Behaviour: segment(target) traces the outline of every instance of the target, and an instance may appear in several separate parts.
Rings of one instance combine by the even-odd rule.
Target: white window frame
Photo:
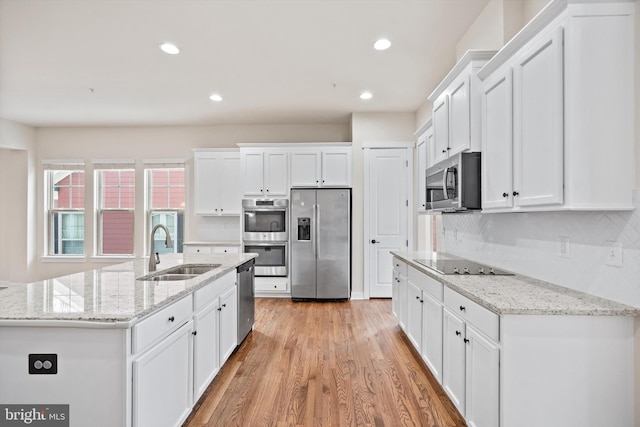
[[[62,216],[66,214],[83,214],[83,220],[86,213],[84,204],[81,208],[54,208],[54,173],[68,170],[69,175],[76,172],[81,172],[86,175],[84,164],[82,161],[62,160],[44,160],[43,166],[45,189],[45,210],[44,251],[44,258],[48,257],[58,259],[66,258],[75,259],[84,259],[86,255],[86,228],[83,223],[83,239],[62,239]],[[58,250],[62,251],[62,241],[83,241],[83,252],[79,254],[54,253],[56,239],[58,244]],[[54,235],[55,225],[55,214],[59,222],[58,226],[59,234],[57,240]],[[83,184],[84,191],[86,196],[86,184]],[[70,185],[71,189],[81,186]]]

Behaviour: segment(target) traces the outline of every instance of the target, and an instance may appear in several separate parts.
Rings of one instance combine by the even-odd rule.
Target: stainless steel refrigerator
[[[291,243],[290,248],[291,260],[290,271],[292,300],[345,300],[350,298],[351,290],[351,189],[342,188],[340,189],[292,189],[290,203],[291,222],[290,233]]]

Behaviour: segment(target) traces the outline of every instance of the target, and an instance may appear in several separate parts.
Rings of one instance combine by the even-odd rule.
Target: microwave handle
[[[443,195],[445,200],[449,199],[448,195],[447,182],[447,178],[449,170],[449,166],[444,169],[443,176]]]

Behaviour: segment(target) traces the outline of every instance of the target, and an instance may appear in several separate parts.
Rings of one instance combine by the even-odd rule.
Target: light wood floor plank
[[[211,384],[183,427],[246,426],[284,427],[405,426],[457,427],[466,425],[435,379],[424,365],[418,353],[413,349],[391,313],[391,300],[295,303],[287,299],[257,299],[255,328],[229,360]]]

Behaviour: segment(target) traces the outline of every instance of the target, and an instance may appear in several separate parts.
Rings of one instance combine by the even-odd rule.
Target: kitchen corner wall
[[[510,270],[518,273],[634,306],[640,308],[640,194],[640,190],[634,190],[633,195],[634,211],[527,213],[482,214],[442,214],[444,250],[450,253]],[[606,265],[611,242],[620,242],[623,248],[622,267]],[[569,252],[567,257],[559,254],[559,236],[569,237]]]

